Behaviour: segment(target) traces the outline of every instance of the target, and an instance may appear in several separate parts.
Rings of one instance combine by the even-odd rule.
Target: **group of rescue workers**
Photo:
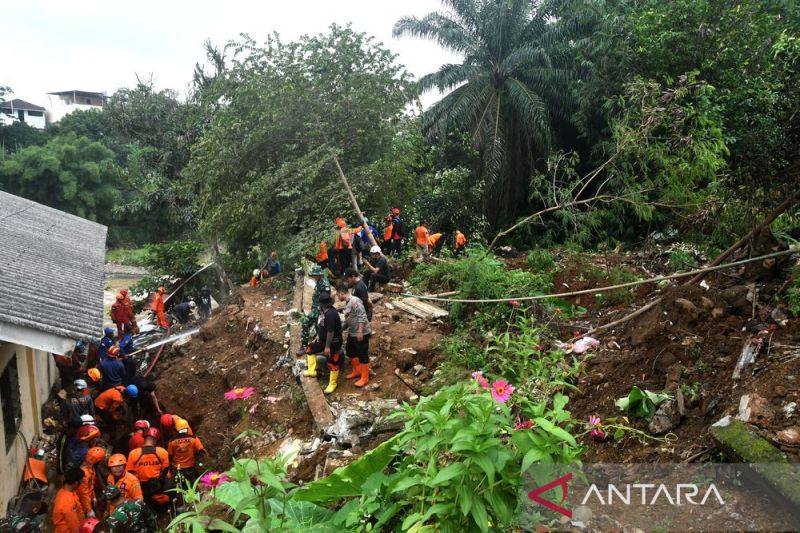
[[[188,422],[180,416],[164,413],[155,393],[156,386],[138,371],[132,335],[138,329],[132,307],[126,301],[127,291],[122,289],[111,315],[121,319],[122,328],[104,328],[104,334],[97,345],[78,342],[72,354],[58,363],[63,383],[72,383],[68,395],[62,404],[60,413],[62,432],[58,445],[60,470],[64,473],[64,482],[55,498],[51,515],[56,533],[151,532],[157,531],[156,514],[167,509],[177,493],[172,489],[180,484],[193,483],[202,472],[201,458],[205,451],[201,441],[194,434]],[[153,310],[159,322],[166,319],[163,314],[164,288],[159,288],[153,300]]]
[[[391,279],[389,265],[382,249],[392,256],[400,254],[408,232],[399,209],[393,208],[391,214],[386,217],[386,226],[382,235],[363,217],[363,224],[351,229],[343,218],[335,219],[336,231],[333,241],[332,253],[328,253],[328,247],[325,240],[321,241],[310,276],[315,282],[310,311],[302,317],[301,344],[297,355],[307,355],[307,369],[303,375],[307,377],[317,377],[317,357],[324,355],[329,371],[329,382],[324,391],[328,395],[336,390],[340,371],[344,368],[345,358],[350,359],[351,371],[345,379],[358,378],[354,385],[362,388],[369,383],[369,343],[372,332],[370,323],[373,315],[373,307],[369,294],[380,284],[388,283]],[[441,233],[430,234],[425,221],[421,221],[415,232],[417,257],[423,259],[439,253],[445,241]],[[457,256],[463,253],[467,238],[456,230],[453,253]],[[336,287],[334,296],[327,276],[328,272],[341,280]],[[339,313],[334,307],[334,297],[344,304],[344,325]],[[363,265],[364,277],[358,271]],[[312,338],[312,325],[316,335]]]

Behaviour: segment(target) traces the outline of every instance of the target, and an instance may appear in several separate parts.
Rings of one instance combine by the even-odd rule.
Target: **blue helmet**
[[[106,336],[113,336],[113,335],[115,331],[114,329],[110,327],[106,327],[103,331]]]
[[[127,395],[131,398],[137,398],[138,396],[138,388],[136,385],[130,384],[132,385],[127,385],[125,388]]]

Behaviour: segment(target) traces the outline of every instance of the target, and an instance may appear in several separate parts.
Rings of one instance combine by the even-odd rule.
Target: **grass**
[[[106,254],[106,263],[109,263],[145,267],[148,258],[148,254],[145,248],[119,248],[121,249],[108,250]]]

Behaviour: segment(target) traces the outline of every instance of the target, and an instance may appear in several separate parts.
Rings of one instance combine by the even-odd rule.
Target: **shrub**
[[[795,267],[792,271],[792,281],[787,291],[787,303],[789,312],[795,317],[800,317],[800,267]]]
[[[106,263],[111,263],[132,266],[136,266],[143,267],[148,265],[148,254],[146,248],[133,248],[131,249],[121,248],[119,249],[109,250],[106,254]]]
[[[547,250],[536,249],[529,252],[526,258],[526,265],[533,270],[538,272],[541,271],[545,271],[556,266],[552,256]]]
[[[674,271],[690,270],[698,267],[699,264],[695,257],[689,252],[685,250],[676,249],[671,251],[668,257],[667,262],[670,269]]]

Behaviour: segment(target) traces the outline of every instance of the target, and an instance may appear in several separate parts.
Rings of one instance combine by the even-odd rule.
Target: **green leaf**
[[[336,470],[324,478],[310,483],[293,494],[293,499],[300,501],[307,501],[321,503],[333,501],[361,494],[361,488],[370,476],[378,472],[382,472],[397,452],[396,447],[401,433],[388,440],[353,462]]]
[[[538,417],[533,420],[538,426],[547,432],[565,442],[577,447],[577,443],[572,435],[563,429],[555,425],[544,417]]]
[[[457,476],[461,476],[466,474],[466,468],[464,464],[460,462],[451,464],[439,471],[432,481],[428,485],[434,487],[443,483]]]
[[[489,523],[487,514],[486,509],[482,501],[476,499],[470,509],[470,514],[471,514],[475,523],[480,529],[480,530],[485,532],[488,531]]]
[[[541,460],[544,456],[548,455],[540,449],[535,448],[528,451],[523,458],[521,469],[523,473],[534,463]]]

